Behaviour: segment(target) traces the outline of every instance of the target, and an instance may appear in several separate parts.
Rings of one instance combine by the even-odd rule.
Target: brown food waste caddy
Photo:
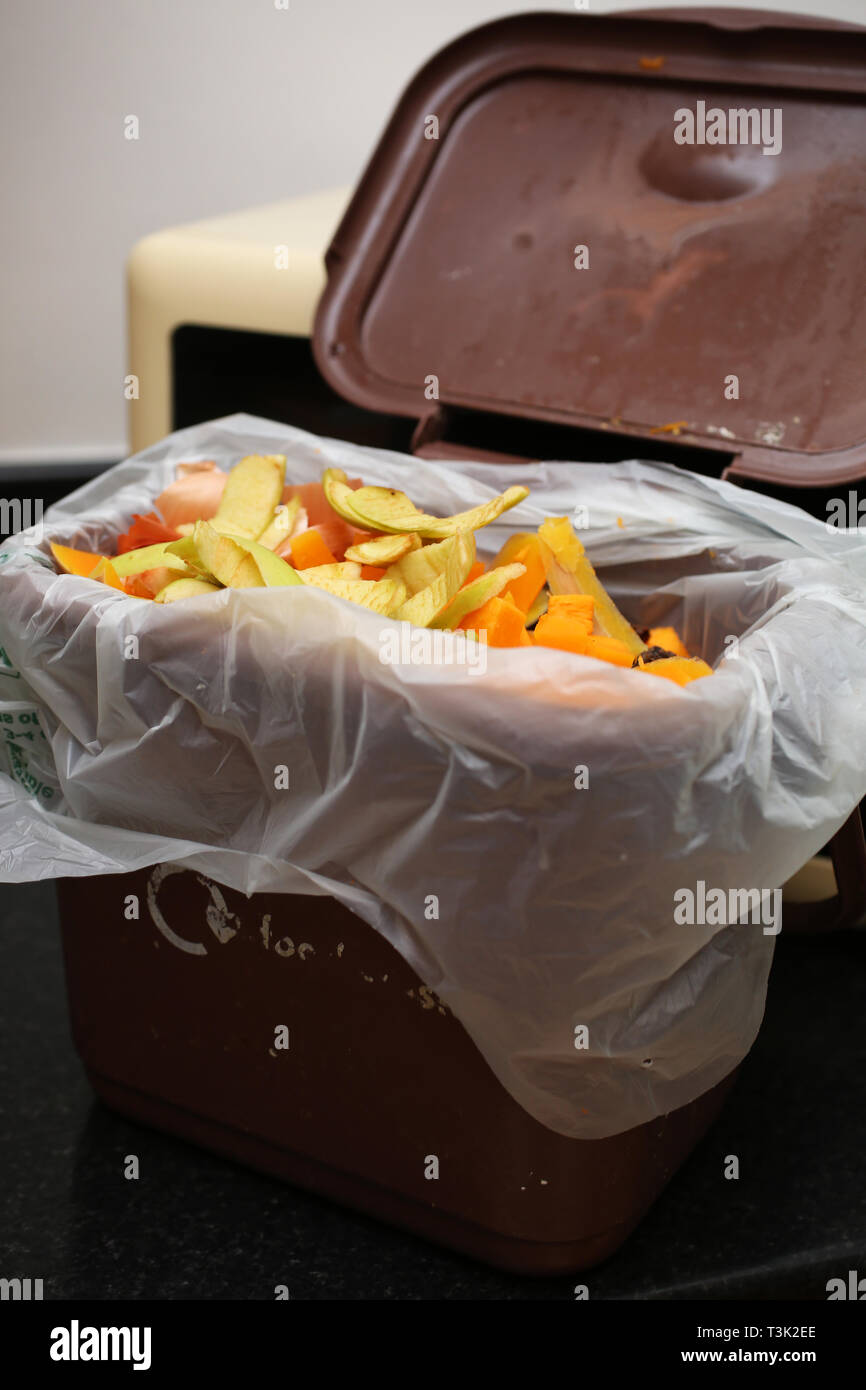
[[[660,457],[659,428],[685,414],[711,422],[665,437],[662,456],[757,484],[818,489],[866,476],[866,411],[853,344],[864,342],[866,261],[839,233],[846,208],[863,210],[863,182],[853,189],[845,163],[864,147],[866,72],[863,31],[785,16],[728,11],[674,11],[624,17],[523,15],[478,29],[439,53],[410,84],[372,158],[328,253],[329,282],[316,320],[315,347],[322,371],[346,396],[373,409],[417,417],[415,452],[441,457],[490,457],[539,457]],[[609,1139],[567,1139],[533,1120],[503,1089],[464,1030],[383,937],[330,898],[234,893],[188,871],[159,866],[130,875],[62,880],[58,888],[74,1040],[97,1094],[125,1114],[511,1271],[548,1275],[590,1267],[619,1247],[715,1118],[734,1075],[687,1106]],[[676,108],[727,87],[740,105],[770,102],[793,112],[794,146],[774,160],[743,148],[706,157],[650,137]],[[839,893],[825,903],[786,908],[786,928],[850,925],[866,908],[866,850],[858,811],[830,844]],[[831,214],[837,243],[835,317],[822,288],[794,275],[803,237],[829,232]],[[753,403],[735,403],[722,433],[719,380],[734,362],[758,381],[761,416],[785,426],[762,434]],[[800,286],[790,325],[769,343],[764,288],[768,268]],[[577,315],[571,247],[586,241],[608,278]],[[785,236],[784,206],[791,180],[807,181],[810,225]],[[805,337],[834,384],[816,396],[801,381]],[[670,246],[701,218],[707,225],[699,253],[671,259]],[[811,102],[821,107],[822,163],[798,115]],[[740,329],[718,268],[734,256],[738,267]],[[707,332],[720,340],[709,372],[696,349]],[[139,896],[143,918],[126,922],[121,906],[128,893]],[[271,1046],[275,1021],[290,1028],[287,1052]],[[423,1176],[429,1154],[439,1157],[438,1181]],[[430,113],[438,116],[438,139],[422,138]],[[634,227],[644,232],[633,284]],[[429,373],[438,377],[438,399],[424,396]]]

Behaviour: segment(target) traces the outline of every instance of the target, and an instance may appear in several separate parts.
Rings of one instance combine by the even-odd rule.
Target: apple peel
[[[448,605],[429,625],[433,628],[457,628],[462,620],[471,613],[482,607],[488,600],[498,595],[510,584],[525,572],[525,567],[518,562],[496,568],[483,574],[460,589]]]
[[[362,565],[369,565],[385,567],[395,563],[411,552],[421,548],[421,538],[416,532],[391,535],[383,535],[347,548],[345,558],[350,561],[355,561]]]
[[[439,546],[426,548],[406,557],[396,568],[396,577],[406,578],[399,570],[407,561],[416,559],[435,549],[438,553],[436,563],[439,571],[428,585],[412,592],[411,585],[407,585],[411,595],[393,615],[400,621],[407,621],[421,627],[429,627],[450,603],[465,582],[475,557],[475,541],[472,532],[459,531]]]
[[[301,504],[299,496],[294,496],[286,503],[279,503],[272,519],[258,538],[258,544],[275,551],[285,541],[289,540],[296,524],[301,510]]]
[[[475,531],[485,526],[522,501],[529,495],[529,489],[517,484],[486,503],[464,512],[443,518],[426,514],[417,509],[405,493],[396,489],[377,487],[363,487],[351,493],[351,509],[354,516],[360,518],[360,523],[368,529],[394,533],[416,533],[424,539],[442,540],[461,531]]]
[[[255,540],[270,526],[282,497],[285,481],[285,455],[248,455],[230,471],[219,506],[210,523],[220,534]]]
[[[283,587],[300,585],[302,581],[296,571],[287,563],[268,549],[247,538],[222,534],[208,522],[201,522],[196,525],[193,541],[202,564],[220,583],[232,588],[255,587]]]
[[[199,578],[187,578],[174,579],[158,592],[155,596],[155,602],[164,604],[212,593],[221,592],[221,586]]]

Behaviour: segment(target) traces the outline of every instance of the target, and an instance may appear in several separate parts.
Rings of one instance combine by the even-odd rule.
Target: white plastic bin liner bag
[[[533,1117],[561,1134],[589,1139],[613,1135],[692,1101],[727,1075],[746,1055],[760,1024],[776,931],[773,892],[831,838],[866,792],[866,547],[856,531],[835,531],[797,509],[717,481],[652,463],[499,465],[432,462],[321,438],[240,414],[179,432],[101,476],[46,513],[43,533],[21,532],[0,549],[0,875],[11,881],[132,871],[156,863],[180,863],[236,890],[332,895],[385,936],[463,1024],[503,1086]],[[687,687],[553,649],[487,649],[485,667],[394,659],[393,622],[310,587],[227,591],[164,607],[53,570],[49,540],[112,552],[114,539],[174,478],[178,461],[210,458],[226,470],[248,452],[286,453],[288,482],[314,481],[328,465],[367,482],[404,488],[422,509],[445,515],[477,505],[516,480],[530,485],[531,498],[478,535],[480,553],[493,555],[511,530],[531,530],[548,515],[577,515],[593,563],[636,626],[671,624],[718,672]],[[732,900],[753,906],[743,921],[728,907]],[[739,890],[763,890],[759,912]]]

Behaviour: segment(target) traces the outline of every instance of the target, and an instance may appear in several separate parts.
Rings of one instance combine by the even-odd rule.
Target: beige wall
[[[467,28],[509,12],[574,9],[574,2],[504,4],[501,0],[289,0],[289,11],[276,10],[274,0],[30,0],[18,6],[4,0],[0,31],[2,217],[0,269],[0,461],[117,457],[124,451],[123,259],[134,240],[160,227],[354,180],[408,76],[438,47]],[[797,10],[866,21],[866,0],[764,0],[764,8]],[[636,0],[589,0],[593,11],[637,8]],[[124,139],[123,120],[130,113],[140,118],[140,140]]]

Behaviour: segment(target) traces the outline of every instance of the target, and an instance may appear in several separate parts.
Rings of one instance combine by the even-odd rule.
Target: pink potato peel
[[[211,460],[192,463],[182,463],[178,465],[178,478],[163,491],[155,501],[155,508],[168,526],[174,527],[212,518],[217,512],[227,480],[228,475],[217,467]]]

